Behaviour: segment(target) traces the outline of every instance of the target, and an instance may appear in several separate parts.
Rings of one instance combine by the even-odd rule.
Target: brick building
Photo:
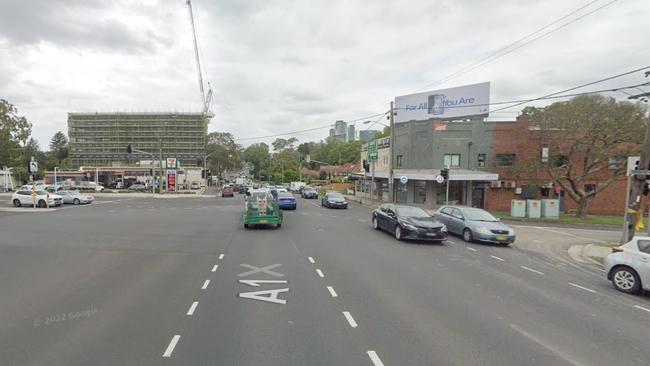
[[[521,168],[522,164],[531,159],[543,160],[559,152],[549,151],[549,145],[554,145],[548,141],[544,141],[544,135],[536,128],[521,118],[514,122],[505,122],[495,123],[493,129],[493,171],[499,175],[499,180],[490,183],[490,187],[486,195],[486,208],[495,211],[509,211],[512,199],[527,199],[560,198],[560,209],[565,212],[574,212],[578,209],[575,201],[570,198],[558,184],[554,184],[549,175],[542,171],[531,172]],[[618,177],[606,188],[589,201],[587,209],[589,214],[622,215],[625,206],[626,184],[627,177],[623,174]],[[613,172],[622,167],[626,164],[626,159],[610,157],[608,168],[600,171],[591,179],[580,182],[578,188],[588,191],[594,187],[604,184],[613,176]]]

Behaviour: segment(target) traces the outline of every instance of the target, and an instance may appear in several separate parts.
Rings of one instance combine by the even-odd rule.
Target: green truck
[[[266,190],[249,190],[246,197],[245,210],[243,217],[244,227],[248,228],[252,225],[274,225],[278,228],[282,226],[283,214],[270,192]]]

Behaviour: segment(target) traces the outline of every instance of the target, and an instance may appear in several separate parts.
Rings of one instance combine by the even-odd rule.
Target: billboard
[[[490,82],[481,83],[452,88],[395,97],[395,110],[396,114],[394,118],[394,123],[402,123],[415,120],[419,121],[431,119],[449,119],[473,116],[488,116],[489,107]]]

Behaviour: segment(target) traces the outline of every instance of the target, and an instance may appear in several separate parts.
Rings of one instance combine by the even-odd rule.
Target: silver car
[[[509,245],[514,242],[516,237],[514,231],[507,226],[488,212],[482,209],[464,206],[442,206],[434,215],[436,220],[446,225],[449,232],[459,235],[467,242],[476,241],[495,243],[505,245]]]
[[[88,204],[94,201],[94,197],[88,195],[82,194],[78,191],[74,190],[61,190],[56,193],[61,196],[63,203],[76,205],[81,204]]]
[[[611,280],[613,285],[617,290],[628,293],[638,293],[642,290],[650,290],[650,237],[635,237],[629,242],[621,246],[612,248],[612,252],[604,258],[604,269],[608,279]]]

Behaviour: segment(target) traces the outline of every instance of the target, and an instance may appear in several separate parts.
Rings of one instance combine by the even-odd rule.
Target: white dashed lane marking
[[[336,297],[338,296],[336,292],[335,291],[332,286],[327,286],[327,288],[330,293],[332,297]]]
[[[598,292],[592,289],[587,288],[574,283],[569,283],[569,285],[570,285],[577,288],[587,291],[591,293],[596,293]]]
[[[491,258],[501,261],[505,261],[505,260],[499,257],[492,255],[490,255]]]
[[[170,357],[177,343],[180,338],[180,335],[174,335],[170,343],[162,356],[163,357],[167,358]]]
[[[211,272],[216,272],[216,271],[218,267],[219,266],[215,264],[212,269]]]
[[[544,275],[544,273],[528,267],[521,265],[523,266],[519,266],[523,269],[540,275]]]
[[[319,277],[323,278],[324,276],[323,272],[319,269],[316,269],[316,271],[319,276]]]
[[[346,319],[351,327],[354,328],[355,328],[358,326],[356,322],[350,313],[351,312],[344,311],[343,314]]]
[[[473,248],[469,247],[466,247],[466,249],[472,251],[476,252],[477,250]]]
[[[634,305],[634,307],[640,310],[647,311],[645,312],[650,312],[650,309],[644,307],[639,305]]]
[[[198,301],[194,301],[196,302],[193,302],[188,311],[187,314],[189,316],[193,315],[194,312],[198,304]]]
[[[312,257],[308,257],[308,259],[313,265],[315,263],[314,259]]]
[[[224,258],[224,254],[219,254],[221,255],[217,258],[220,260],[222,260]]]
[[[205,280],[205,281],[201,289],[203,290],[207,289],[208,285],[209,287],[210,280]]]
[[[384,366],[383,362],[381,360],[378,356],[377,353],[373,350],[368,350],[367,353],[374,366]]]

